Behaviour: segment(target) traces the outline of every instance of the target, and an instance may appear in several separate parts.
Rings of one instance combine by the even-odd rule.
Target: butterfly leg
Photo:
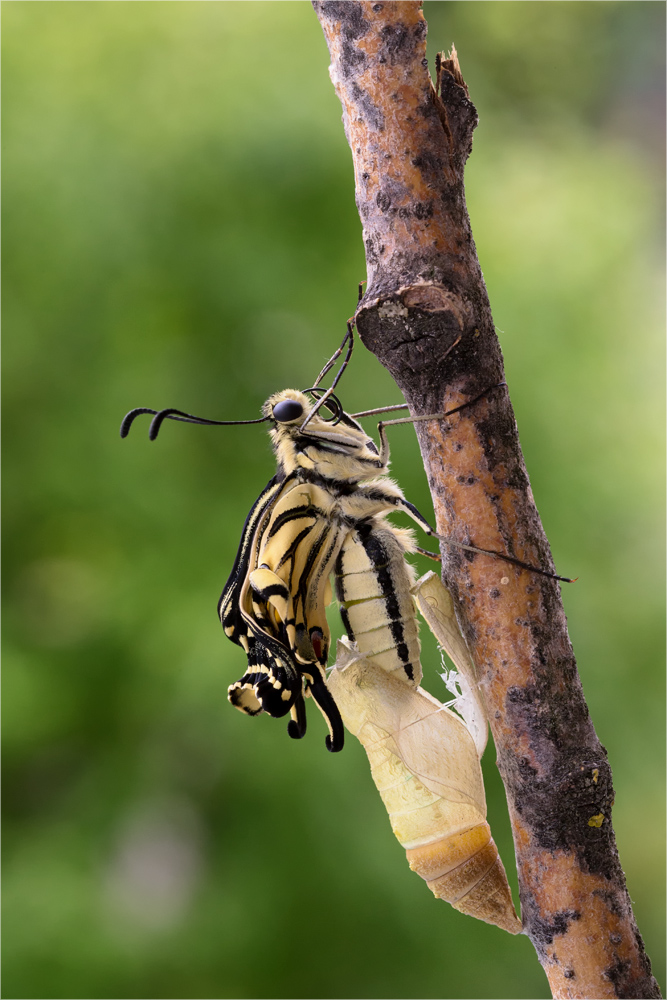
[[[297,698],[291,709],[291,719],[287,726],[288,735],[294,739],[301,739],[305,735],[307,724],[305,704],[302,692]]]
[[[309,690],[318,707],[322,713],[329,728],[329,734],[326,738],[326,747],[331,752],[339,752],[344,746],[344,729],[340,713],[325,683],[324,679],[319,671],[314,670],[312,675],[305,674]]]

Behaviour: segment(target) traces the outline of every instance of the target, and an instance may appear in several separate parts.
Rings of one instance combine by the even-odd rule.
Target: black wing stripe
[[[311,519],[324,518],[325,516],[324,512],[309,505],[298,506],[285,511],[276,517],[267,534],[267,538],[271,538],[275,536],[284,525],[296,519],[307,517]]]
[[[310,533],[313,529],[313,524],[303,529],[295,535],[291,543],[288,548],[284,553],[277,565],[276,569],[280,568],[290,561],[293,561],[296,551],[299,545]],[[290,586],[292,586],[291,579],[290,580]]]

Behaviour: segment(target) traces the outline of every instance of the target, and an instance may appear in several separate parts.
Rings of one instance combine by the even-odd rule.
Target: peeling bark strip
[[[488,391],[474,404],[445,421],[416,424],[440,532],[459,541],[505,552],[532,565],[554,567],[531,492],[507,388],[499,386],[504,368],[465,206],[463,172],[477,120],[455,53],[437,63],[437,94],[426,67],[426,25],[418,2],[314,2],[331,54],[331,76],[343,106],[343,122],[354,160],[357,205],[362,219],[369,283],[356,318],[362,340],[395,378],[414,414],[444,411]],[[557,998],[660,997],[632,912],[616,848],[610,815],[613,796],[610,767],[590,721],[567,632],[557,583],[494,558],[443,548],[443,575],[457,602],[461,622],[477,664],[507,796],[515,840],[524,926],[548,975],[553,994]]]

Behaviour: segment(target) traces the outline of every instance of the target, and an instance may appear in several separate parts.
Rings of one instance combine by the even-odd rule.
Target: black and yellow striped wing
[[[274,506],[258,541],[257,552],[257,568],[248,575],[253,617],[289,646],[298,662],[303,664],[318,663],[323,667],[327,664],[330,637],[325,608],[331,597],[329,579],[345,535],[349,529],[332,516],[333,501],[329,492],[312,483],[299,483],[288,493],[283,495]]]
[[[328,582],[342,539],[342,531],[331,520],[325,505],[330,502],[328,491],[296,481],[293,475],[282,481],[272,480],[257,500],[246,521],[235,564],[219,603],[220,617],[227,636],[245,649],[248,659],[247,673],[229,689],[230,702],[251,716],[264,711],[277,718],[291,712],[290,735],[299,739],[305,732],[304,692],[313,696],[329,725],[328,749],[339,750],[343,744],[343,726],[324,681],[330,639],[325,610]]]
[[[248,629],[247,619],[242,614],[240,602],[241,593],[249,571],[252,557],[253,547],[259,527],[270,509],[286,486],[286,481],[280,482],[275,475],[260,494],[250,511],[243,528],[241,539],[234,564],[218,603],[218,613],[226,636],[232,641],[245,647],[244,639],[247,635]]]

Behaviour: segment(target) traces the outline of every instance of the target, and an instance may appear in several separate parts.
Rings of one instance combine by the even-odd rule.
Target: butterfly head
[[[271,396],[264,405],[263,414],[271,423],[271,436],[278,463],[285,476],[299,470],[330,480],[354,482],[386,472],[386,466],[382,465],[377,447],[358,422],[343,411],[336,397],[332,397],[309,418],[309,415],[317,404],[306,393],[287,388]],[[328,419],[325,415],[328,410],[332,414]]]

